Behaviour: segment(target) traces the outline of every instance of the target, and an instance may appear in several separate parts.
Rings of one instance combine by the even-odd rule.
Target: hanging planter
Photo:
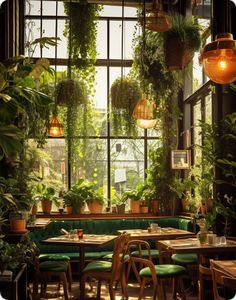
[[[158,6],[153,8],[149,10],[146,10],[145,28],[152,31],[160,32],[164,32],[170,29],[172,25],[172,21],[170,15],[169,15],[165,12]],[[144,21],[141,21],[141,25],[142,23]]]
[[[57,105],[66,106],[70,106],[70,105],[74,106],[76,105],[77,106],[84,103],[85,100],[83,95],[84,85],[80,82],[76,80],[72,79],[66,79],[59,81],[56,87],[55,94],[56,92],[56,101]]]
[[[201,29],[194,18],[185,18],[179,14],[178,16],[174,16],[172,24],[172,28],[164,33],[163,32],[164,44],[164,49],[165,61],[166,65],[169,70],[183,70],[189,63],[192,59],[195,51],[199,50],[201,43],[201,39],[199,29]]]
[[[135,122],[132,116],[133,111],[141,96],[141,91],[138,83],[135,79],[130,76],[122,77],[116,79],[113,83],[111,87],[111,101],[112,113],[113,129],[115,134],[123,134],[121,133],[135,134],[136,132]]]

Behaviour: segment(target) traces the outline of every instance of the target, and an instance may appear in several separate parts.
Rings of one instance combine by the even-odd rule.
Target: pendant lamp
[[[53,137],[60,137],[64,134],[63,131],[63,125],[59,122],[56,111],[57,111],[57,104],[55,99],[55,106],[53,114],[49,122],[48,135],[48,136]],[[58,26],[58,0],[56,0],[56,20],[55,33],[56,38],[58,34],[58,32],[57,34]],[[56,88],[57,72],[57,43],[55,46],[55,86]]]
[[[145,28],[152,31],[160,32],[164,32],[170,29],[172,25],[172,21],[170,15],[163,11],[160,2],[159,4],[157,0],[153,2],[153,6],[152,9],[147,9],[146,12],[146,21]],[[143,22],[142,20],[141,23]]]
[[[63,125],[60,123],[56,114],[53,114],[52,118],[50,120],[49,124],[48,135],[51,137],[61,137],[63,134]]]
[[[216,40],[206,45],[203,49],[200,58],[200,62],[202,65],[207,76],[214,82],[220,84],[230,84],[236,80],[236,40],[233,40],[233,35],[230,33],[221,33],[216,36]]]
[[[142,97],[138,102],[135,107],[133,113],[133,118],[137,120],[137,126],[138,126],[145,129],[149,129],[155,127],[157,121],[158,120],[154,119],[153,113],[154,107],[154,103],[149,102],[144,94]]]

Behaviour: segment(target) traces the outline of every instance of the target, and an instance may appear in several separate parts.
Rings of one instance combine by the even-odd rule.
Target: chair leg
[[[71,265],[69,261],[68,264],[68,269],[67,273],[68,277],[68,285],[69,291],[71,291],[72,281],[72,276]]]
[[[98,280],[97,287],[97,300],[100,300],[101,294],[101,282],[102,281]]]
[[[146,280],[144,277],[141,282],[139,296],[138,300],[139,298],[139,300],[143,299],[143,297],[144,289],[146,284]]]
[[[85,299],[85,286],[87,278],[88,277],[87,274],[84,274],[81,279],[80,284],[80,298],[81,300]]]
[[[126,299],[128,299],[127,283],[125,273],[125,271],[123,271],[121,275],[120,281],[121,283],[122,297]]]
[[[68,292],[68,285],[66,273],[63,272],[62,274],[61,272],[60,279],[62,281],[64,292],[64,296],[65,300],[68,300],[69,299]]]
[[[115,300],[113,286],[112,282],[109,282],[109,290],[110,300]]]

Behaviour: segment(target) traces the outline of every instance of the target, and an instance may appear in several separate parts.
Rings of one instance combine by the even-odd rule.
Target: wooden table
[[[157,244],[160,254],[160,260],[162,260],[164,256],[162,254],[164,251],[165,255],[167,251],[172,253],[170,254],[177,253],[197,253],[199,257],[199,261],[202,261],[202,257],[206,256],[208,257],[217,258],[218,255],[224,253],[230,253],[228,252],[235,253],[236,251],[236,241],[229,240],[228,239],[226,244],[222,245],[213,245],[203,244],[205,245],[200,244],[197,238],[189,238],[185,239],[167,240],[158,241]]]
[[[134,239],[151,240],[158,240],[173,239],[183,237],[192,237],[196,235],[192,232],[187,231],[170,227],[166,227],[164,228],[160,228],[159,231],[154,232],[150,232],[146,229],[130,229],[118,230],[118,233],[123,233],[124,231],[130,234],[130,239]]]
[[[35,219],[32,223],[28,224],[27,225],[27,229],[31,231],[37,229],[44,229],[48,226],[51,221],[51,219],[47,218],[37,218],[39,219]]]
[[[214,260],[214,265],[217,266],[218,269],[222,271],[228,276],[236,279],[236,260]]]
[[[74,245],[78,246],[79,254],[80,255],[79,262],[79,269],[80,273],[83,270],[85,262],[85,248],[88,247],[99,247],[103,246],[112,241],[118,236],[114,235],[98,235],[84,234],[82,239],[78,239],[78,238],[74,239],[70,239],[68,235],[65,235],[54,237],[49,238],[45,240],[43,240],[43,243],[54,245]]]

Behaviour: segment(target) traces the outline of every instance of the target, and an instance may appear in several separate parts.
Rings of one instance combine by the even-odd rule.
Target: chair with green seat
[[[191,284],[192,286],[197,285],[198,279],[198,255],[195,253],[179,253],[171,255],[171,258],[174,263],[185,267],[187,271],[188,275],[188,277],[191,281]]]
[[[185,267],[179,265],[173,264],[162,264],[154,265],[151,258],[150,249],[148,249],[148,245],[146,245],[149,259],[142,258],[141,253],[140,257],[130,255],[131,264],[134,270],[135,270],[137,262],[143,267],[139,270],[138,275],[140,279],[140,288],[139,299],[142,299],[145,286],[148,282],[152,281],[153,285],[153,300],[157,298],[162,300],[166,299],[165,287],[166,279],[173,279],[173,295],[175,298],[178,291],[181,293],[182,299],[185,299],[185,295],[183,286],[182,277],[186,272]],[[130,253],[133,246],[133,241],[130,241],[127,248],[127,252]],[[144,241],[140,241],[136,240],[135,245],[139,243],[142,245]]]
[[[65,300],[69,300],[69,295],[68,290],[71,289],[71,281],[68,285],[67,274],[71,272],[69,260],[65,260],[65,257],[58,255],[57,259],[54,255],[53,260],[46,260],[46,257],[41,257],[41,261],[40,262],[39,257],[36,258],[35,265],[35,272],[36,270],[35,278],[33,286],[33,299],[35,299],[37,294],[38,294],[38,286],[39,280],[41,283],[41,295],[44,297],[46,293],[47,285],[51,280],[53,276],[59,278],[59,285],[60,287],[60,282],[62,282],[64,292],[64,296]]]
[[[129,257],[139,257],[153,261],[154,258],[157,259],[159,254],[159,251],[156,249],[151,249],[149,243],[143,240],[133,240],[129,242],[127,250],[127,253]],[[137,280],[140,284],[140,278],[138,274],[137,268],[133,261],[129,259],[128,261],[127,272],[127,281],[128,281],[130,274],[131,268],[132,268]],[[142,265],[140,265],[139,268],[142,268]]]
[[[115,300],[114,290],[113,287],[117,282],[117,281],[121,282],[122,293],[126,298],[127,296],[126,283],[125,279],[124,268],[124,259],[126,251],[129,238],[129,234],[123,233],[115,239],[114,244],[113,256],[111,261],[104,260],[94,261],[87,264],[87,266],[83,269],[82,274],[80,290],[80,299],[85,299],[85,285],[88,278],[93,278],[98,281],[97,294],[97,299],[100,299],[101,286],[101,282],[104,281],[108,283],[109,287],[110,300]]]
[[[68,284],[69,290],[71,290],[72,280],[72,274],[70,261],[70,257],[66,255],[60,254],[53,254],[47,253],[45,254],[40,254],[38,258],[39,262],[39,263],[47,261],[53,261],[60,262],[65,261],[63,262],[68,262],[68,268],[67,272]]]

